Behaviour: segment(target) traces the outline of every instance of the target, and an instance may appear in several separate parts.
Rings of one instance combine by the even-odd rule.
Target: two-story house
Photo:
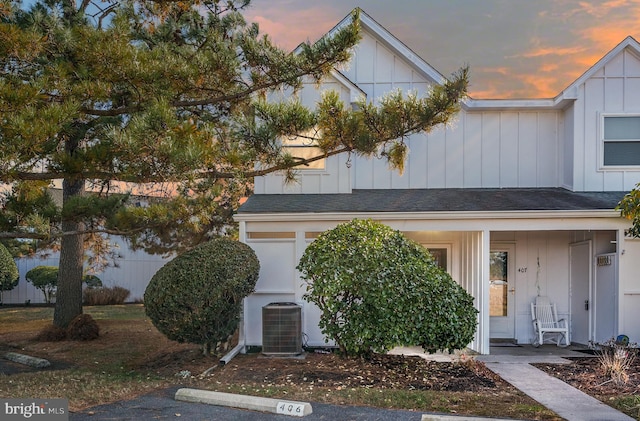
[[[640,181],[640,44],[629,36],[557,96],[550,99],[506,100],[467,99],[454,125],[408,139],[409,155],[403,175],[389,169],[385,161],[344,155],[330,157],[312,167],[300,170],[298,182],[288,185],[280,173],[255,179],[255,193],[238,211],[241,240],[255,249],[262,266],[256,291],[246,299],[241,342],[245,346],[262,345],[261,307],[273,302],[294,302],[302,307],[302,330],[309,346],[323,346],[326,342],[318,327],[319,309],[302,299],[305,289],[295,268],[307,245],[320,233],[352,218],[372,218],[393,227],[432,251],[440,263],[474,298],[479,313],[477,333],[470,347],[481,353],[489,353],[491,338],[512,338],[522,344],[533,340],[530,305],[537,295],[547,295],[557,304],[560,315],[569,321],[571,341],[579,343],[605,339],[623,333],[640,342],[640,241],[624,236],[629,223],[614,209],[620,199]],[[371,102],[393,89],[424,91],[444,77],[364,12],[360,14],[363,37],[349,65],[321,86],[310,85],[300,94],[303,102],[314,103],[323,89],[338,90],[346,104],[363,94]]]

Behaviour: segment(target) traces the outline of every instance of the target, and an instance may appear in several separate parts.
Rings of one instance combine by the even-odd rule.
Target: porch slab
[[[474,359],[487,363],[493,362],[506,363],[521,363],[525,364],[532,363],[549,363],[558,364],[571,363],[565,358],[591,357],[595,356],[586,352],[588,348],[581,345],[574,345],[564,348],[553,345],[543,345],[536,348],[529,344],[523,344],[521,345],[505,347],[497,346],[490,346],[490,355],[477,355]]]

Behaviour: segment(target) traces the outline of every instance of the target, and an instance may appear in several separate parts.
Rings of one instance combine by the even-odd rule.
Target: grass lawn
[[[145,314],[142,304],[86,307],[84,311],[96,319],[100,327],[100,339],[88,342],[39,342],[34,338],[52,319],[54,309],[47,307],[0,307],[0,352],[13,351],[48,359],[53,362],[54,369],[5,375],[0,374],[0,398],[69,398],[71,412],[100,404],[127,399],[161,388],[176,385],[262,396],[281,397],[310,401],[352,405],[366,405],[402,409],[525,419],[560,420],[558,416],[491,374],[481,363],[440,363],[428,366],[419,361],[408,364],[382,365],[360,360],[343,359],[333,355],[309,354],[305,361],[261,358],[258,354],[239,355],[225,366],[219,366],[218,357],[202,357],[199,346],[170,341],[157,331]],[[453,390],[437,386],[450,380],[436,373],[436,368],[441,373],[452,373],[460,385]],[[482,379],[483,387],[466,388],[477,383]],[[207,375],[201,375],[211,367]],[[427,382],[431,376],[435,381]]]

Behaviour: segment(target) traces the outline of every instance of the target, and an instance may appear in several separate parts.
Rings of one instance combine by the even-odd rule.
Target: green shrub
[[[51,303],[53,297],[54,297],[57,286],[58,267],[54,266],[36,266],[27,272],[25,277],[27,281],[32,283],[35,287],[43,292],[46,303]]]
[[[123,304],[130,295],[130,291],[125,288],[117,286],[112,287],[98,287],[92,288],[90,287],[83,290],[83,303],[90,306],[101,305],[116,305]]]
[[[58,267],[54,266],[36,266],[27,272],[25,277],[27,281],[31,282],[34,286],[42,291],[45,297],[45,302],[50,304],[55,294],[57,288],[58,274]],[[102,286],[102,281],[96,275],[84,275],[82,281],[87,284],[88,289]]]
[[[205,354],[209,354],[216,345],[226,341],[235,331],[237,327],[243,298],[253,291],[259,275],[259,261],[250,246],[225,238],[219,238],[198,246],[190,251],[178,256],[160,269],[152,278],[144,294],[145,311],[159,331],[172,340],[201,344]]]
[[[3,304],[3,292],[11,290],[15,288],[19,281],[19,274],[16,263],[11,255],[4,245],[0,244],[0,304]]]
[[[307,285],[306,300],[315,303],[321,310],[320,327],[322,332],[347,354],[365,356],[373,352],[385,352],[396,346],[421,346],[428,352],[461,349],[467,346],[473,338],[477,323],[473,297],[451,279],[450,275],[438,267],[426,249],[383,224],[369,220],[353,220],[324,233],[308,246],[297,267]]]

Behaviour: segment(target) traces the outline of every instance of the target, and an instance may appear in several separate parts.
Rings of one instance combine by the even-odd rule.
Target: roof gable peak
[[[344,26],[351,22],[354,12],[358,12],[360,20],[361,27],[386,46],[394,53],[398,55],[404,59],[420,73],[429,80],[435,83],[442,83],[446,80],[444,76],[422,58],[375,20],[361,8],[358,7],[353,10],[327,33],[324,36],[330,36]]]

